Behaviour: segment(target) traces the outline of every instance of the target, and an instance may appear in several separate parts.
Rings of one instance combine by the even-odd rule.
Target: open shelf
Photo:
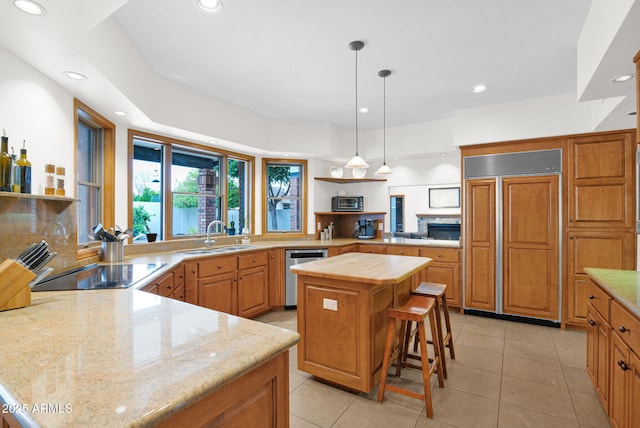
[[[388,180],[384,178],[344,178],[322,177],[315,177],[315,180],[335,183],[342,184],[351,183],[374,182],[383,182]]]

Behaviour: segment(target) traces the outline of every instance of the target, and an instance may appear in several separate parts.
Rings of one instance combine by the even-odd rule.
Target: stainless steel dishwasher
[[[285,270],[286,274],[285,279],[285,309],[297,309],[297,275],[290,272],[290,267],[302,263],[318,260],[327,257],[328,251],[326,248],[320,248],[318,249],[295,249],[285,250]]]

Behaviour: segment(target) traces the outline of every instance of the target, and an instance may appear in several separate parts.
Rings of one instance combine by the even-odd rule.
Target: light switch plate
[[[323,298],[323,309],[331,310],[336,311],[338,310],[338,301],[333,299]]]

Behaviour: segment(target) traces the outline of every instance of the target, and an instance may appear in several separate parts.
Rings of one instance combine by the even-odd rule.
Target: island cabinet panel
[[[229,427],[285,428],[289,426],[289,409],[288,352],[284,352],[278,356],[239,378],[229,383],[157,425],[159,428],[204,426],[211,427]]]
[[[568,225],[571,229],[575,227],[598,228],[633,228],[635,224],[635,139],[633,130],[569,138],[567,142],[568,154]]]
[[[567,285],[566,322],[573,325],[586,325],[586,309],[588,277],[584,270],[587,267],[635,270],[635,236],[625,231],[616,231],[586,230],[584,231],[572,231],[567,234]]]
[[[559,318],[559,241],[558,237],[559,223],[558,175],[534,177],[512,177],[503,179],[503,243],[503,268],[502,277],[503,301],[503,313],[555,320]]]
[[[496,274],[495,270],[496,256],[496,238],[495,221],[496,203],[495,199],[496,179],[491,179],[465,180],[465,233],[466,237],[465,248],[465,307],[472,309],[491,311],[496,311]]]
[[[446,292],[447,302],[448,306],[456,307],[462,309],[461,258],[461,250],[452,248],[419,248],[419,255],[423,257],[427,257],[433,260],[426,269],[421,272],[420,281],[424,281],[443,284],[447,285]]]
[[[604,409],[608,409],[609,395],[609,348],[610,344],[611,328],[607,321],[597,311],[592,305],[587,305],[587,316],[588,320],[587,335],[587,370],[599,399],[602,404]]]

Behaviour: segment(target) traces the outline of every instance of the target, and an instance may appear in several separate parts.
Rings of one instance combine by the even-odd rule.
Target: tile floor
[[[422,401],[390,392],[386,392],[383,404],[376,402],[377,388],[370,394],[354,394],[317,382],[304,372],[297,370],[296,348],[292,349],[290,355],[290,427],[295,428],[338,427],[460,427],[482,428],[487,427],[610,427],[608,420],[595,394],[585,369],[586,341],[584,332],[551,328],[461,314],[453,312],[451,316],[456,356],[456,360],[450,360],[447,349],[447,364],[449,376],[443,389],[438,388],[436,376],[432,377],[434,420],[426,418],[425,406]],[[278,311],[262,316],[259,321],[293,330],[297,329],[295,311]],[[400,379],[389,378],[389,382],[400,382],[418,392],[422,389],[420,371],[405,369]]]

